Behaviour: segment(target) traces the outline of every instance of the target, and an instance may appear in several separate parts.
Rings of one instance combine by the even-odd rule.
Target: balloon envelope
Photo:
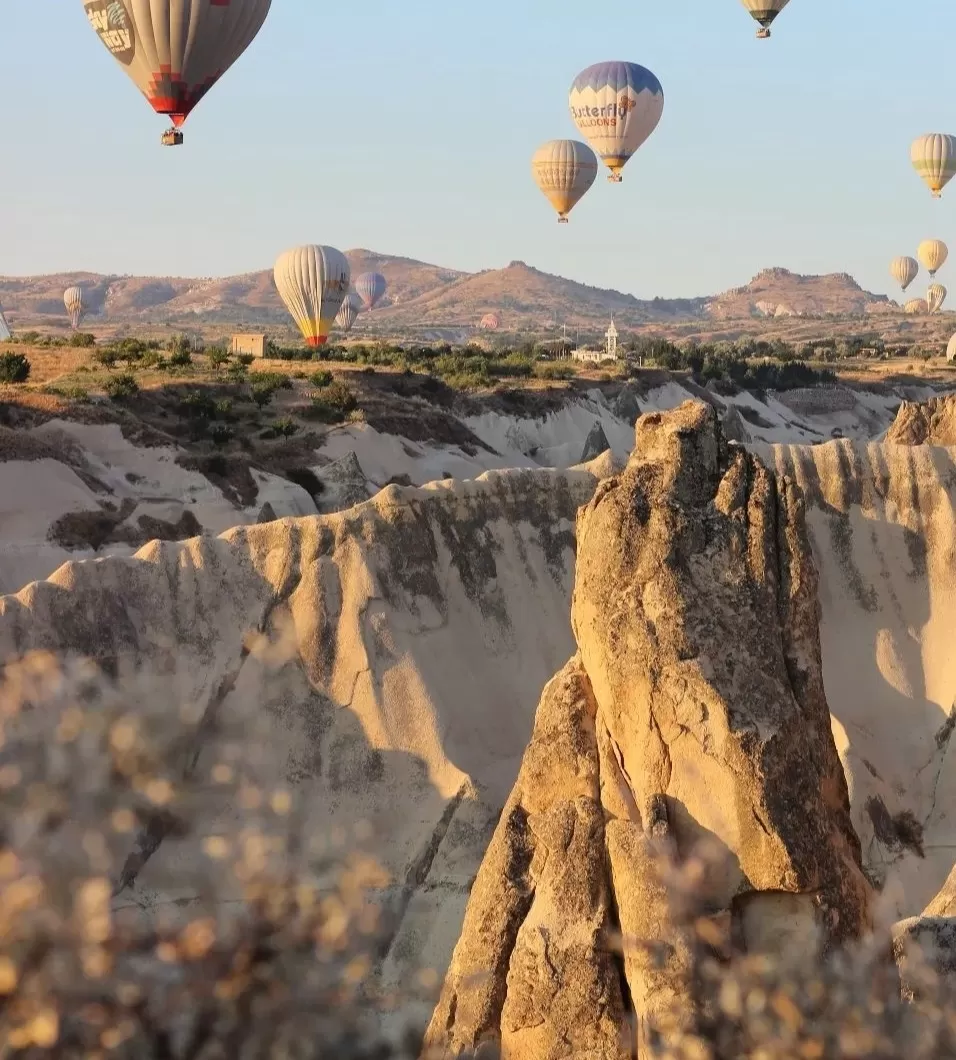
[[[934,284],[928,290],[926,299],[926,303],[930,313],[934,313],[941,309],[945,301],[948,292],[946,288],[938,284]]]
[[[598,170],[598,161],[593,151],[585,144],[578,141],[561,139],[549,141],[540,147],[533,155],[531,165],[533,179],[557,212],[561,221],[566,221],[569,213],[594,183]]]
[[[956,333],[950,339],[947,347],[946,354],[947,361],[952,362],[956,357]]]
[[[898,257],[891,263],[890,272],[893,277],[900,285],[902,290],[905,291],[919,273],[919,264],[913,257]]]
[[[494,331],[498,329],[500,325],[500,319],[496,314],[490,313],[484,315],[481,319],[479,325],[479,329]]]
[[[620,181],[622,168],[652,134],[661,120],[664,104],[663,87],[651,70],[632,62],[612,61],[595,64],[581,72],[572,84],[569,96],[571,116],[583,136],[611,171],[611,181]]]
[[[269,12],[272,0],[82,0],[87,17],[103,43],[124,69],[157,113],[168,115],[176,126],[181,125],[202,98],[248,47],[261,28]]]
[[[12,335],[9,326],[2,309],[0,305],[0,341],[7,341],[11,339]]]
[[[75,330],[78,326],[84,312],[83,292],[81,288],[77,286],[72,286],[65,291],[64,296],[64,305],[70,317],[71,325]]]
[[[370,311],[381,301],[387,290],[387,281],[381,273],[373,272],[366,272],[358,277],[355,282],[355,289],[365,309]]]
[[[927,307],[927,303],[925,299],[921,299],[912,299],[905,303],[903,310],[908,314],[913,314],[922,313]]]
[[[944,265],[948,257],[948,249],[945,243],[939,240],[927,240],[920,244],[917,253],[920,261],[932,276]]]
[[[350,277],[348,261],[341,252],[332,247],[317,245],[307,245],[284,252],[275,263],[274,278],[278,292],[309,346],[318,347],[326,342],[333,323],[348,292]]]
[[[941,197],[941,191],[956,173],[956,137],[946,134],[934,133],[925,135],[914,141],[911,147],[911,160],[914,167],[936,198]]]
[[[771,25],[790,0],[742,0],[743,5],[762,28],[758,33],[758,37],[769,37]]]
[[[350,332],[361,310],[362,304],[360,298],[355,294],[349,294],[344,300],[340,309],[335,319],[335,323],[346,335]]]

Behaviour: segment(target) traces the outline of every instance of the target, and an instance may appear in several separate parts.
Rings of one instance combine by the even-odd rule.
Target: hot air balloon
[[[168,146],[182,144],[180,128],[196,105],[251,44],[261,28],[269,12],[272,0],[82,0],[87,17],[103,43],[122,66],[156,112],[170,117],[174,126],[161,139]]]
[[[497,331],[500,325],[500,318],[494,313],[484,314],[480,321],[479,326],[480,330]]]
[[[611,171],[609,181],[621,183],[623,167],[651,135],[659,123],[663,112],[664,98],[662,85],[650,70],[631,62],[613,61],[592,65],[580,73],[571,86],[569,100],[571,115],[581,133]]]
[[[951,362],[956,359],[956,333],[950,339],[947,346],[946,355],[947,361]]]
[[[0,306],[0,342],[9,340],[13,337],[3,311],[2,306]]]
[[[948,257],[948,249],[945,243],[939,240],[927,240],[920,244],[917,252],[920,261],[927,269],[931,277],[944,265]]]
[[[956,172],[956,137],[945,134],[936,133],[925,135],[914,141],[911,147],[911,161],[918,174],[929,187],[935,198],[940,198],[942,190]]]
[[[919,264],[913,257],[898,257],[892,261],[890,268],[890,272],[892,276],[900,285],[902,290],[905,291],[919,273]]]
[[[70,318],[71,326],[75,331],[78,327],[84,311],[83,292],[81,288],[77,286],[72,286],[65,291],[64,296],[64,303]]]
[[[758,39],[766,39],[771,37],[770,27],[776,18],[786,6],[789,0],[742,0],[743,5],[750,13],[754,20],[758,22],[760,26],[756,34]]]
[[[945,301],[948,292],[946,288],[938,284],[934,284],[927,290],[926,303],[930,313],[932,314],[939,311],[942,307]]]
[[[913,299],[906,302],[903,307],[905,313],[912,315],[922,313],[926,308],[926,299]]]
[[[360,298],[355,294],[349,294],[345,299],[335,319],[335,323],[346,335],[350,332],[361,310],[362,306]]]
[[[363,307],[370,312],[383,298],[387,290],[387,281],[382,274],[375,272],[368,272],[359,276],[355,282],[355,290],[361,300]]]
[[[598,160],[594,153],[586,144],[571,140],[552,140],[541,146],[533,155],[531,165],[533,179],[558,213],[558,223],[568,223],[568,214],[592,186],[596,178],[598,170]]]
[[[310,347],[318,347],[326,343],[333,323],[348,293],[350,278],[349,262],[340,251],[328,246],[307,245],[284,252],[276,262],[274,273],[275,283],[280,296]]]

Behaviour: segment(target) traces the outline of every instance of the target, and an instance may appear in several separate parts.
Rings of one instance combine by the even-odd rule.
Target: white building
[[[572,360],[589,363],[601,363],[618,360],[618,344],[619,334],[613,321],[605,335],[605,347],[601,350],[594,350],[586,348],[581,348],[570,351]]]

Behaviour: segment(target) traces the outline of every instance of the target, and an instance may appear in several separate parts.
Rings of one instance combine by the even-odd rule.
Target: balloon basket
[[[566,217],[559,217],[558,219],[558,223],[561,224],[568,224],[570,220]]]
[[[769,39],[771,36],[771,32],[769,28],[762,28],[757,31],[756,35],[757,39]]]
[[[621,174],[615,173],[611,173],[608,177],[608,182],[613,183],[623,183],[623,178]]]
[[[184,140],[183,133],[177,129],[171,128],[164,133],[161,139],[162,146],[177,146],[182,145]]]

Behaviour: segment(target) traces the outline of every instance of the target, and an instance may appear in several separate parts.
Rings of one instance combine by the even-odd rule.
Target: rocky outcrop
[[[946,396],[931,399],[925,402],[903,402],[892,425],[886,435],[886,441],[896,444],[914,446],[924,445],[941,446],[956,446],[956,396]]]
[[[750,953],[824,947],[858,938],[870,927],[869,894],[823,688],[816,575],[799,491],[723,437],[714,408],[694,402],[638,420],[634,454],[624,474],[604,481],[578,518],[578,556],[572,614],[579,655],[546,690],[517,786],[503,815],[471,900],[464,929],[427,1042],[451,1052],[499,1043],[507,1057],[633,1056],[627,1012],[634,1011],[638,1056],[661,1031],[694,1026],[691,941],[680,934],[660,872],[661,865],[704,865],[694,911],[712,923],[711,933]],[[571,981],[586,985],[600,1019],[580,1020]],[[616,937],[624,940],[616,993],[610,956]]]
[[[580,462],[585,463],[596,458],[611,448],[605,432],[600,422],[596,421],[585,441]]]

